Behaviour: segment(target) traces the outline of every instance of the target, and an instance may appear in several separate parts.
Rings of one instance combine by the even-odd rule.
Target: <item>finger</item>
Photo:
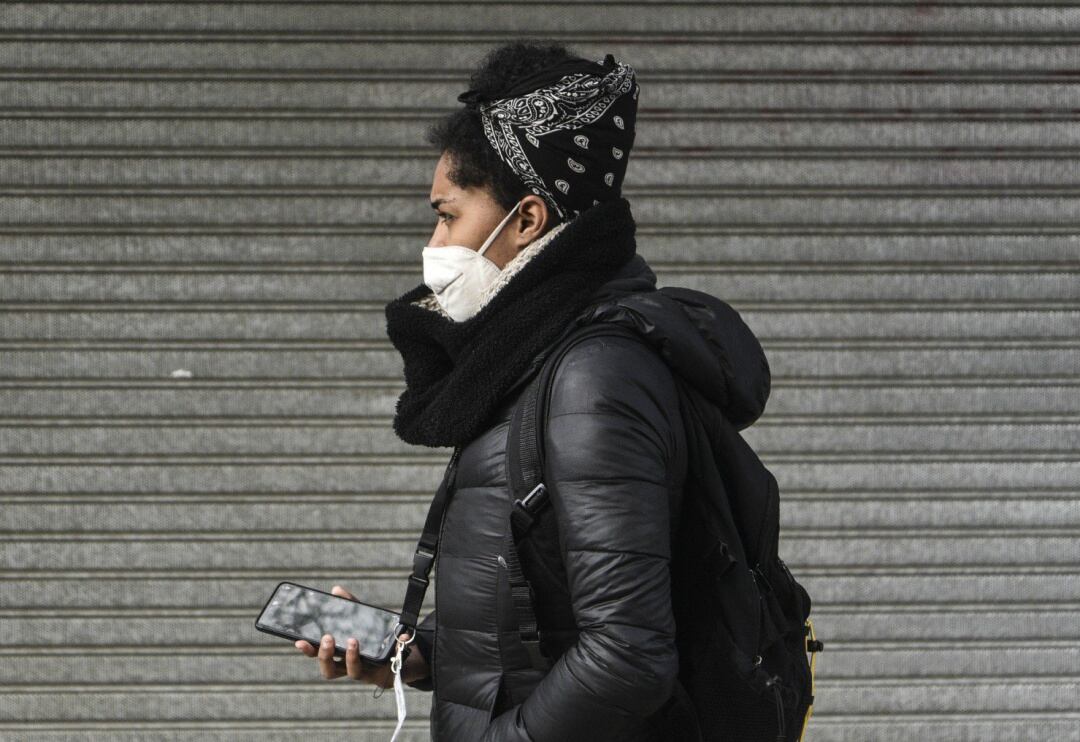
[[[347,649],[345,657],[347,673],[349,677],[355,680],[361,680],[365,671],[365,667],[362,659],[359,654],[358,641],[354,638],[350,637],[347,642]]]
[[[306,640],[296,640],[294,644],[301,652],[310,657],[315,657],[318,649]]]
[[[345,669],[333,660],[334,648],[334,643],[333,636],[328,633],[323,635],[318,652],[318,659],[320,666],[320,671],[325,679],[334,679],[345,674]]]
[[[332,594],[347,598],[352,600],[356,599],[354,595],[341,586],[339,585],[334,585],[331,591]]]

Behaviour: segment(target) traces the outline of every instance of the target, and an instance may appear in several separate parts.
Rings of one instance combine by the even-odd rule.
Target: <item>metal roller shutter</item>
[[[597,59],[609,51],[639,69],[642,108],[625,188],[639,224],[639,246],[665,283],[708,290],[735,305],[762,337],[775,377],[766,415],[745,434],[777,476],[783,496],[781,553],[815,600],[818,697],[807,742],[1080,740],[1080,377],[1080,204],[1077,175],[1080,10],[1063,4],[767,3],[156,3],[6,4],[0,8],[0,137],[0,665],[0,740],[387,740],[394,703],[346,679],[329,684],[295,649],[253,630],[254,614],[279,579],[346,588],[389,607],[399,602],[413,541],[449,452],[404,445],[389,424],[402,383],[399,357],[385,337],[382,305],[420,280],[419,253],[433,226],[426,196],[436,157],[421,141],[425,126],[453,105],[474,62],[490,47],[522,32],[556,38]],[[411,740],[426,739],[427,694],[410,691]]]

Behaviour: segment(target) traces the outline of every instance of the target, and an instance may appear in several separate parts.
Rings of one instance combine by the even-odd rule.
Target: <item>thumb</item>
[[[355,596],[348,591],[340,585],[334,585],[331,591],[332,594],[351,599],[356,600]]]

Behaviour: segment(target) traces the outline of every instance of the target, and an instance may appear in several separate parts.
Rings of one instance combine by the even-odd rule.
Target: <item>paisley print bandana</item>
[[[485,102],[478,91],[471,89],[458,96],[458,100],[480,113],[485,135],[500,158],[507,163],[533,193],[540,195],[561,220],[572,219],[593,205],[619,197],[633,140],[639,90],[634,69],[608,53],[602,63],[578,58],[569,59],[517,81],[505,97]]]

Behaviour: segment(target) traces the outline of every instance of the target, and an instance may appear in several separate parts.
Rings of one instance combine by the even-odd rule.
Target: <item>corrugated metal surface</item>
[[[810,742],[1080,740],[1080,341],[1079,10],[1067,5],[808,3],[352,4],[302,3],[5,4],[0,10],[0,294],[0,740],[386,740],[394,705],[346,679],[329,683],[289,645],[253,631],[254,612],[281,578],[329,587],[336,582],[387,606],[399,601],[411,546],[448,453],[403,445],[389,423],[401,382],[399,358],[384,336],[382,304],[419,281],[419,251],[433,227],[426,200],[435,158],[421,143],[425,125],[450,107],[484,51],[519,32],[554,36],[597,58],[610,51],[638,68],[642,89],[637,141],[624,187],[639,223],[639,247],[666,283],[705,289],[731,302],[761,335],[776,376],[766,416],[745,434],[781,482],[782,553],[812,594],[821,654]],[[426,739],[427,696],[409,691],[416,740]]]

